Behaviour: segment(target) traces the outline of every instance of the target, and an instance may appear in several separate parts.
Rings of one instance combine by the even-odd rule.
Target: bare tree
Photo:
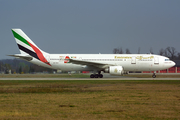
[[[127,47],[126,52],[126,54],[131,54],[129,49]]]
[[[177,53],[177,60],[180,60],[180,53]]]
[[[119,49],[118,48],[114,48],[113,50],[113,54],[119,54]]]
[[[124,53],[122,47],[120,48],[114,48],[113,51],[114,54],[123,54]]]
[[[165,54],[172,60],[174,60],[176,56],[177,51],[176,50],[174,47],[167,47],[165,52],[167,52]]]
[[[165,53],[165,51],[162,47],[159,51],[159,55],[164,55]]]

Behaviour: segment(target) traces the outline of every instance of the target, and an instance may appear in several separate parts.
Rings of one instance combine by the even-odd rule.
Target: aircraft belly
[[[69,63],[64,63],[66,64],[63,63],[58,65],[58,69],[60,69],[66,71],[89,71],[94,69],[91,68],[86,66],[73,64]]]

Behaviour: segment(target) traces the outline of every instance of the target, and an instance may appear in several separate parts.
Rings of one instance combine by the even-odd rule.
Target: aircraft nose
[[[171,65],[172,63],[172,66],[174,66],[176,65],[176,63],[172,61]]]
[[[177,65],[175,64],[177,63],[173,62],[173,66]]]

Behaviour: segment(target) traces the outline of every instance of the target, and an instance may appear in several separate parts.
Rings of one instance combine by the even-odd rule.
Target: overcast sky
[[[52,53],[81,53],[85,54],[94,53],[92,54],[100,53],[105,54],[103,53],[111,54],[114,48],[122,47],[124,52],[127,47],[131,53],[137,53],[140,46],[140,53],[148,53],[152,47],[153,52],[157,54],[161,48],[171,47],[175,47],[178,52],[180,52],[180,0],[88,0],[46,0],[0,0],[0,33],[1,37],[0,52],[0,59],[9,59],[8,54],[18,54],[19,50],[12,34],[11,28],[21,28],[34,42],[38,47],[47,52]]]

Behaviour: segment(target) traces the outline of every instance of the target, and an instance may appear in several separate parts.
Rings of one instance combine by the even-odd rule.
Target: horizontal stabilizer
[[[21,54],[16,54],[14,55],[7,55],[10,56],[18,58],[25,60],[30,61],[34,58],[29,55]]]

